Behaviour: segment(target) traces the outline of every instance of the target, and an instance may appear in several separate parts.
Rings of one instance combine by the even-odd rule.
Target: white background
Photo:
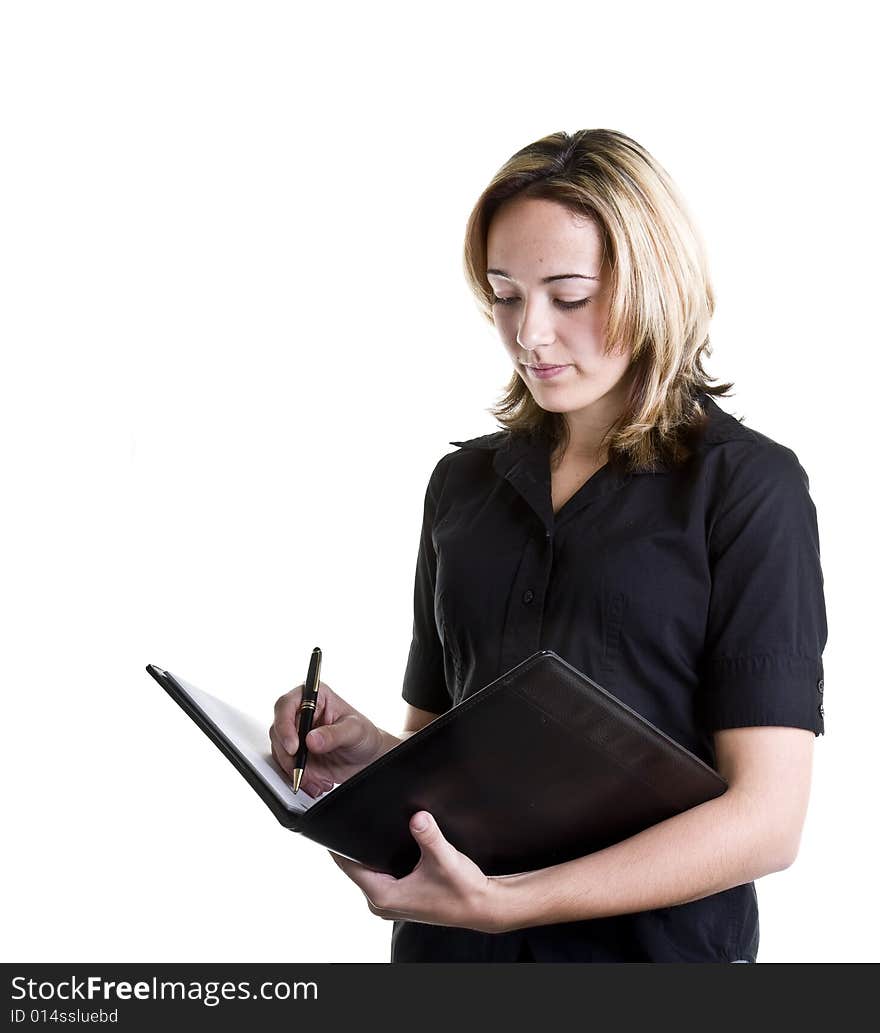
[[[816,740],[813,792],[799,856],[792,868],[759,881],[762,962],[878,960],[874,826],[877,741],[875,459],[877,215],[872,53],[863,4],[470,4],[458,13],[403,4],[5,2],[0,25],[3,531],[4,961],[388,961],[391,930],[321,847],[283,830],[242,779],[143,670],[151,661],[269,721],[276,696],[304,680],[312,646],[324,649],[323,680],[385,728],[399,732],[405,707],[399,693],[411,634],[413,578],[425,483],[449,442],[497,429],[489,413],[510,373],[501,343],[479,316],[460,269],[465,219],[491,175],[518,148],[557,129],[617,128],[643,143],[679,182],[707,243],[718,302],[709,372],[737,387],[720,405],[798,454],[818,510],[829,632],[825,658],[826,735]]]

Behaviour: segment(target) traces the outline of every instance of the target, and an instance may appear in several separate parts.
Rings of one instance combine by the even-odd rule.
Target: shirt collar
[[[735,440],[744,440],[757,441],[757,434],[748,427],[744,426],[742,422],[721,408],[712,397],[700,392],[700,400],[709,417],[709,422],[702,439],[702,444],[718,444]]]
[[[584,508],[599,498],[624,486],[635,476],[646,474],[665,474],[671,472],[668,465],[657,462],[652,470],[624,473],[617,465],[607,464],[595,473],[557,515],[553,514],[550,484],[549,450],[546,442],[531,435],[502,430],[461,441],[450,441],[453,445],[469,450],[482,450],[492,455],[493,468],[498,475],[508,481],[539,517],[549,537],[561,523],[565,523]],[[708,416],[708,423],[696,446],[698,453],[723,442],[740,439],[754,439],[756,434],[718,406],[710,396],[700,392],[700,400]]]

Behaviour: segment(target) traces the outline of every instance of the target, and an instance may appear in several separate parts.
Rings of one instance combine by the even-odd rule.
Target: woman
[[[726,793],[606,849],[544,870],[490,878],[446,840],[432,815],[419,811],[410,821],[422,858],[411,874],[399,881],[334,854],[335,863],[364,891],[371,912],[393,921],[392,961],[507,961],[756,962],[760,931],[754,880],[787,867],[795,860],[808,802],[814,737],[824,733],[822,654],[827,635],[816,516],[806,475],[793,451],[734,419],[713,401],[733,385],[710,386],[702,366],[714,304],[702,244],[669,175],[640,145],[617,131],[595,130],[549,135],[511,156],[481,196],[466,227],[465,268],[475,296],[498,333],[515,369],[506,395],[493,412],[505,429],[464,442],[437,462],[427,488],[415,580],[413,637],[401,695],[408,704],[405,738],[540,648],[550,648],[719,771],[730,784]],[[322,684],[304,789],[314,796],[343,780],[398,742]],[[295,721],[302,685],[278,700],[270,736],[277,762],[290,772],[297,745]]]

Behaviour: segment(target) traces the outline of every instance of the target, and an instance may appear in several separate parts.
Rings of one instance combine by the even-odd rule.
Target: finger
[[[411,834],[419,846],[421,854],[421,863],[426,862],[443,867],[452,863],[454,856],[457,852],[453,846],[446,840],[432,815],[426,811],[419,811],[412,815],[409,825]]]
[[[352,714],[346,714],[336,722],[311,729],[306,739],[306,744],[310,752],[325,754],[343,748],[355,748],[363,742],[367,734],[368,729],[364,722],[359,716]]]
[[[371,912],[389,920],[394,919],[406,920],[413,917],[404,905],[404,900],[398,887],[401,881],[388,874],[379,872],[332,851],[328,851],[336,864],[361,890],[366,899]]]
[[[299,738],[297,730],[297,724],[299,709],[301,704],[304,685],[300,684],[277,700],[274,707],[275,719],[274,723],[280,742],[291,756],[295,755],[299,745]],[[313,717],[313,724],[318,724],[325,709],[327,693],[327,686],[319,680],[318,697]]]
[[[314,798],[319,796],[328,791],[333,787],[333,783],[325,781],[314,782],[312,781],[305,781],[301,784],[301,788],[310,796]]]
[[[269,734],[271,746],[271,753],[276,762],[283,771],[290,777],[292,777],[293,759],[279,743],[273,726],[270,730]]]
[[[274,728],[270,728],[269,734],[271,746],[271,753],[274,760],[292,781],[295,758],[290,756],[279,743]],[[306,776],[301,784],[301,789],[312,798],[319,796],[333,788],[335,783],[328,778],[316,775],[306,767]]]
[[[385,873],[378,872],[360,863],[328,850],[336,864],[348,877],[353,880],[372,901],[375,894],[382,896],[387,895],[388,888],[399,882],[394,877]]]
[[[279,741],[290,755],[295,755],[299,743],[296,725],[296,715],[301,699],[303,686],[301,685],[280,697],[274,704],[274,721],[272,726],[275,730]]]

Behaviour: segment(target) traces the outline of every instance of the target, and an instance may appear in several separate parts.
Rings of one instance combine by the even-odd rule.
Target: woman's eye
[[[591,303],[592,298],[587,298],[572,302],[566,302],[559,299],[555,299],[555,303],[561,308],[569,310],[582,308]],[[498,304],[503,306],[513,304],[520,299],[516,297],[508,298],[501,298],[493,294],[492,305]]]

